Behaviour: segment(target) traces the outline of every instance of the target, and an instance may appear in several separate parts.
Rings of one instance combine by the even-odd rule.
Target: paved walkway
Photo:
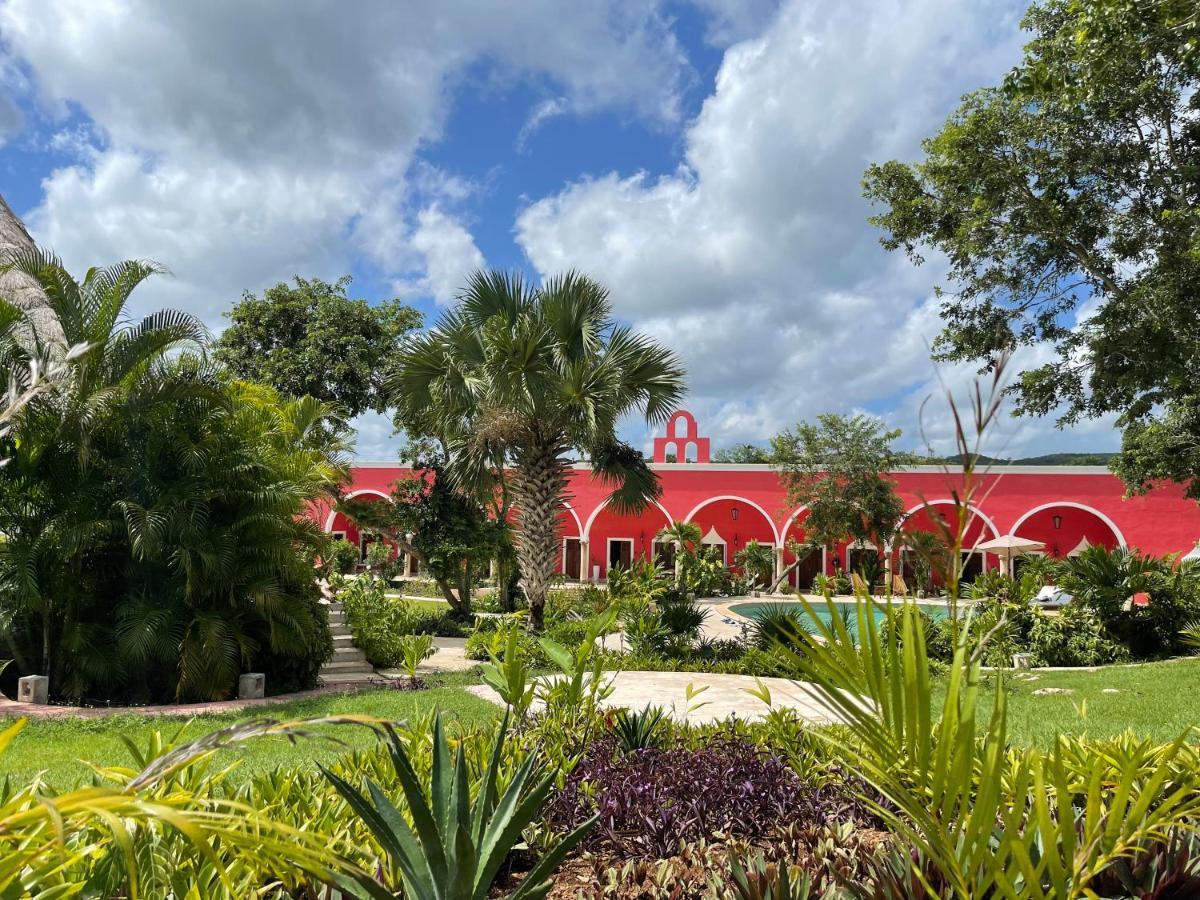
[[[643,709],[653,706],[664,707],[676,721],[698,724],[728,719],[732,716],[748,720],[763,719],[770,708],[747,690],[757,689],[756,679],[749,676],[720,674],[664,672],[623,671],[604,673],[611,681],[613,692],[602,702],[605,708]],[[839,721],[837,714],[820,699],[812,685],[780,678],[758,679],[770,692],[773,706],[793,709],[803,719],[814,724],[831,724]],[[498,705],[503,704],[499,696],[487,685],[478,685],[466,689]],[[690,684],[693,692],[691,701],[686,697]]]
[[[83,707],[60,705],[45,705],[22,703],[0,696],[0,718],[18,717],[59,718],[68,717],[99,718],[121,715],[186,717],[221,713],[259,707],[265,707],[302,699],[352,692],[371,685],[323,686],[309,691],[276,695],[259,699],[232,700],[203,703],[148,706],[100,707]]]

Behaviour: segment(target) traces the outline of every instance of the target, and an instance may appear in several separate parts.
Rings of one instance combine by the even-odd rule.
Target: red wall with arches
[[[961,474],[936,467],[916,467],[893,474],[898,495],[912,514],[906,528],[929,527],[929,513],[919,507],[970,493],[977,507],[1003,535],[1018,527],[1019,535],[1046,542],[1048,552],[1064,555],[1077,545],[1080,537],[1108,546],[1128,545],[1156,555],[1188,552],[1200,538],[1200,507],[1185,498],[1179,485],[1162,485],[1144,495],[1126,498],[1122,482],[1103,467],[1013,467],[997,468],[977,478],[973,485],[964,485]],[[609,537],[633,538],[636,556],[651,555],[653,539],[668,520],[694,519],[705,531],[714,526],[730,545],[730,555],[751,539],[776,545],[775,533],[788,532],[780,537],[802,537],[803,515],[788,525],[795,512],[777,473],[768,466],[653,462],[663,490],[658,504],[635,516],[619,516],[604,505],[612,488],[594,479],[585,464],[576,465],[569,483],[569,503],[583,529],[568,512],[563,515],[564,536],[578,536],[588,544],[589,574],[598,565],[602,575],[607,570]],[[407,472],[396,465],[354,465],[346,491],[388,493],[393,482]],[[655,456],[662,460],[666,444],[675,439],[673,427],[682,421],[691,439],[705,443],[690,415],[681,410],[663,437],[655,438]],[[327,530],[340,529],[342,523],[326,504],[312,507],[311,516]],[[986,530],[981,520],[967,536],[972,540]]]

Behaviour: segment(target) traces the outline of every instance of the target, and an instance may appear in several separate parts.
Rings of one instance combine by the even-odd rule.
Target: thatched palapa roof
[[[45,294],[35,280],[24,272],[10,271],[0,272],[0,296],[28,313],[36,330],[44,341],[62,340],[62,332]],[[33,249],[37,246],[23,224],[0,194],[0,264],[7,262],[13,253]]]

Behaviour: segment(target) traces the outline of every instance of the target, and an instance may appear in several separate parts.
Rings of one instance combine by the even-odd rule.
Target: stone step
[[[350,646],[335,646],[332,662],[360,661],[365,662],[366,658],[362,650],[356,647]]]
[[[364,671],[370,672],[374,670],[364,659],[340,660],[335,657],[334,661],[325,664],[320,671],[322,673],[331,672]]]
[[[353,644],[353,636],[348,632],[341,634],[333,632],[332,637],[335,648]]]
[[[367,673],[357,673],[323,674],[319,676],[318,682],[323,685],[334,686],[339,685],[362,684],[367,684],[376,682],[380,680],[378,676],[372,672]]]

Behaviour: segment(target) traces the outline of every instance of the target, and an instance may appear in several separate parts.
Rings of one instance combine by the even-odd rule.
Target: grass
[[[1160,742],[1172,741],[1187,729],[1200,724],[1200,657],[1130,666],[1115,666],[1093,671],[1013,673],[1004,680],[1008,699],[1010,743],[1018,745],[1050,747],[1058,734],[1085,735],[1104,739],[1131,729],[1137,736]],[[989,716],[994,699],[995,681],[988,684],[981,713]],[[1047,688],[1067,689],[1072,693],[1037,695],[1033,692]],[[1117,693],[1105,693],[1106,688]]]
[[[110,717],[31,720],[0,759],[0,771],[20,785],[41,772],[54,787],[65,790],[88,781],[92,771],[83,760],[102,766],[127,764],[130,758],[122,736],[143,747],[155,730],[182,742],[241,721],[269,718],[279,721],[339,714],[358,714],[398,721],[420,715],[437,705],[451,719],[466,723],[482,722],[499,717],[499,708],[463,690],[464,685],[477,681],[470,675],[447,675],[432,679],[430,688],[415,692],[384,689],[309,698],[272,706],[194,718],[123,715]],[[348,749],[328,741],[310,738],[294,744],[282,738],[263,738],[222,753],[226,761],[241,760],[233,778],[240,779],[278,767],[297,767],[327,760]],[[376,739],[366,728],[330,727],[322,730],[353,748],[367,746]]]

